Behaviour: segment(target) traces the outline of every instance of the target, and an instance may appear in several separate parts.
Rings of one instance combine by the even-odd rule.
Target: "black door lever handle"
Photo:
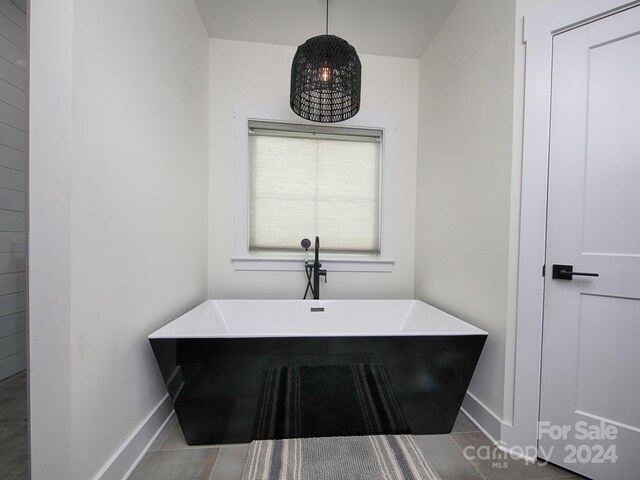
[[[577,272],[576,272],[561,270],[560,273],[565,275],[578,276],[582,276],[599,277],[599,274],[597,273]]]
[[[573,276],[578,276],[599,277],[599,273],[575,272],[573,270],[573,265],[562,265],[554,264],[552,268],[552,279],[572,280]]]

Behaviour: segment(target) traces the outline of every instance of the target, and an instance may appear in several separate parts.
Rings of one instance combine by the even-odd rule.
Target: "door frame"
[[[570,29],[640,4],[640,0],[554,0],[525,14],[523,40],[526,46],[524,115],[518,275],[516,323],[516,345],[513,426],[503,440],[507,447],[523,449],[537,448],[542,354],[542,332],[544,289],[543,267],[545,263],[547,191],[551,102],[552,58],[552,44],[554,36]]]

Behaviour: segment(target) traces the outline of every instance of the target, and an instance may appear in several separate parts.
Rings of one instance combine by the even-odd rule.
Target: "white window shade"
[[[320,236],[322,252],[373,255],[380,255],[381,179],[381,148],[382,132],[377,130],[280,124],[249,121],[249,249],[252,253],[300,251],[300,239]]]

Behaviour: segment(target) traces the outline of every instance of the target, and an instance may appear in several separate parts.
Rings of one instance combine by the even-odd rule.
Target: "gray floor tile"
[[[423,435],[415,436],[416,442],[423,451],[428,460],[439,474],[443,480],[484,480],[469,460],[468,461],[449,434],[443,435]]]
[[[15,434],[0,441],[0,465],[13,465],[21,463],[26,463],[27,459],[27,451],[28,445],[26,437],[18,434]],[[9,473],[7,470],[2,473]]]
[[[530,463],[512,457],[496,448],[481,432],[472,432],[468,433],[454,433],[450,435],[465,455],[486,480],[546,480],[554,478],[570,478],[572,473],[550,464]]]
[[[219,448],[227,445],[188,445],[186,441],[183,433],[179,424],[177,421],[164,440],[156,450],[162,451],[166,450],[187,449],[210,448]]]
[[[176,450],[160,451],[151,451],[147,453],[129,478],[129,480],[209,480],[218,453],[218,449],[206,449],[201,449]]]
[[[578,474],[574,474],[573,472],[568,471],[564,471],[564,472],[563,476],[555,476],[548,480],[591,480],[586,477],[584,477]]]
[[[7,473],[10,475],[26,475],[27,471],[27,464],[25,463],[20,463],[14,466],[14,468]]]
[[[27,432],[26,425],[22,425],[21,423],[7,423],[3,424],[0,424],[0,440],[18,435],[24,435],[26,438]]]
[[[190,447],[186,442],[180,426],[177,422],[175,424],[160,446],[159,450],[185,449]]]
[[[11,478],[15,480],[19,478],[26,478],[28,448],[27,435],[27,421],[26,372],[21,372],[0,382],[0,479]]]
[[[495,448],[490,443],[463,414],[459,414],[452,435],[430,435],[416,436],[416,441],[443,480],[575,480],[583,478],[553,465],[533,465],[511,457]],[[154,444],[155,450],[148,452],[130,479],[135,480],[183,480],[241,480],[249,445],[195,446],[187,446],[178,421],[172,420],[165,427]]]
[[[18,474],[14,475],[12,474],[2,477],[1,476],[2,480],[28,480],[28,477],[26,473],[22,473],[24,474]]]
[[[226,446],[221,448],[211,476],[210,480],[240,480],[242,475],[248,452],[249,446],[247,445],[232,446]]]

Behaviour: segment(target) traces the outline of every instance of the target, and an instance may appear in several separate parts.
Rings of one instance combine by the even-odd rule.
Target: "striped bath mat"
[[[417,445],[412,435],[380,435],[382,436],[337,437],[273,440],[259,440],[251,442],[242,480],[441,480]]]
[[[304,437],[344,436],[411,433],[396,400],[384,367],[380,365],[355,364],[314,367],[286,367],[266,371],[261,403],[255,419],[254,440]]]

